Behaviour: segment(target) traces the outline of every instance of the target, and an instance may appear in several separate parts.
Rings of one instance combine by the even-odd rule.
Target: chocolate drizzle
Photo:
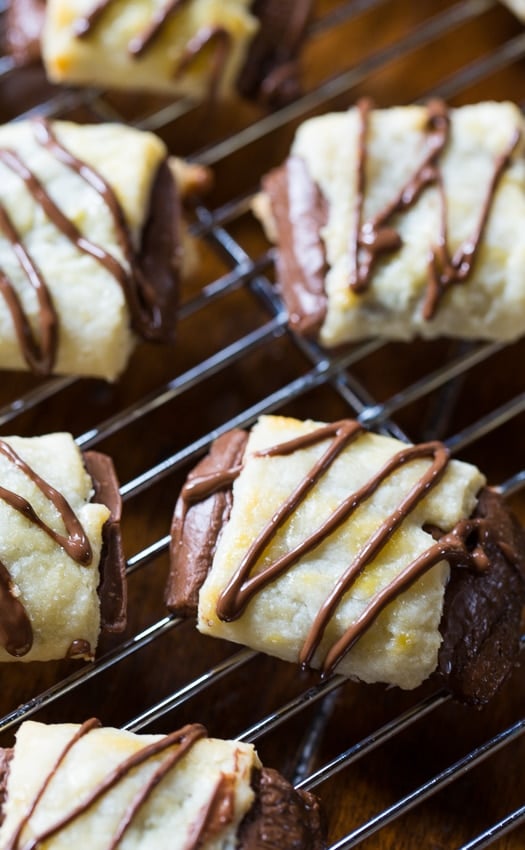
[[[67,554],[81,566],[89,566],[92,561],[92,552],[90,543],[79,520],[64,496],[36,473],[4,440],[0,440],[0,453],[27,476],[59,513],[68,534],[61,534],[50,527],[35,511],[31,504],[23,497],[5,488],[0,485],[0,498],[15,510],[22,514],[28,521],[35,525],[66,551]],[[0,561],[0,642],[9,654],[19,658],[31,650],[33,638],[31,625],[27,614],[15,591],[7,568]]]
[[[440,99],[429,102],[426,138],[426,151],[423,161],[391,202],[368,221],[363,221],[363,210],[366,192],[367,134],[372,103],[368,100],[360,100],[357,105],[359,120],[356,195],[356,222],[350,245],[351,271],[349,285],[355,293],[363,293],[370,285],[374,266],[379,256],[398,251],[403,242],[397,230],[388,223],[393,216],[403,212],[414,204],[425,189],[432,185],[437,186],[440,202],[440,225],[436,245],[431,246],[428,267],[428,286],[423,308],[424,320],[432,319],[444,294],[452,285],[464,282],[471,274],[499,182],[520,139],[521,133],[517,128],[504,152],[496,158],[491,179],[474,232],[451,257],[447,242],[447,203],[443,178],[439,162],[449,140],[450,118],[446,105]]]
[[[189,1],[187,0],[169,0],[163,7],[154,13],[152,20],[150,24],[145,31],[136,36],[129,44],[128,49],[131,54],[138,56],[142,54],[151,45],[162,30],[163,27],[170,17]]]
[[[56,358],[58,335],[58,320],[51,295],[40,271],[22,242],[4,206],[0,202],[0,230],[12,246],[14,254],[30,285],[36,293],[39,309],[40,343],[36,340],[30,323],[18,294],[4,271],[0,267],[0,291],[11,314],[17,339],[24,358],[29,368],[37,374],[46,375],[51,372]]]
[[[218,26],[203,26],[188,42],[174,70],[174,78],[183,74],[194,60],[209,45],[215,45],[210,74],[210,99],[213,100],[222,77],[231,47],[231,35],[225,28]],[[145,29],[133,37],[128,44],[128,52],[131,57],[137,59],[143,56],[153,45],[171,18],[187,4],[189,0],[169,0],[166,4],[154,13],[150,22]],[[100,0],[87,15],[77,19],[73,25],[74,34],[81,39],[87,37],[97,25],[106,10],[115,0]]]
[[[292,550],[255,572],[255,568],[280,527],[286,523],[340,454],[362,435],[364,428],[357,422],[345,420],[317,428],[294,439],[255,453],[259,458],[290,454],[329,439],[329,445],[289,497],[281,504],[250,547],[227,585],[220,594],[217,605],[217,617],[226,621],[237,619],[257,593],[319,545],[349,519],[357,508],[371,498],[381,485],[399,469],[417,459],[428,459],[430,464],[392,513],[379,525],[344,571],[326,598],[312,624],[304,642],[299,659],[303,667],[308,667],[323,638],[327,626],[345,595],[365,569],[379,554],[403,522],[443,477],[450,459],[448,449],[437,441],[403,448],[389,459],[362,487],[347,496],[324,522]],[[449,533],[443,534],[389,583],[371,598],[361,615],[327,651],[321,662],[323,675],[331,673],[344,656],[372,624],[383,609],[422,575],[441,561],[447,561],[453,566],[464,566],[475,572],[486,571],[490,565],[486,552],[489,545],[499,546],[511,560],[518,561],[518,555],[509,549],[508,541],[500,540],[497,528],[484,518],[470,518],[459,522]],[[216,490],[221,478],[216,473],[210,476],[208,488],[203,475],[198,477],[197,491],[202,499]],[[195,491],[186,493],[182,492],[182,500],[195,497]],[[237,470],[232,468],[230,477],[226,472],[223,479],[225,485]]]
[[[74,172],[102,198],[112,217],[116,236],[129,267],[129,271],[109,252],[83,235],[72,221],[65,216],[38,179],[17,153],[9,149],[0,149],[0,162],[23,181],[28,191],[57,229],[81,252],[90,256],[115,278],[122,289],[130,312],[132,326],[143,338],[151,340],[167,340],[173,334],[173,318],[170,303],[174,298],[171,271],[164,294],[159,289],[165,286],[165,273],[159,275],[160,283],[151,280],[143,270],[148,264],[136,256],[123,210],[112,188],[102,176],[86,163],[74,156],[57,138],[49,123],[41,117],[33,122],[35,140],[66,167]],[[0,268],[0,290],[11,314],[22,354],[29,368],[38,374],[46,375],[52,372],[56,360],[59,334],[59,321],[48,286],[42,274],[23,243],[4,207],[0,203],[0,230],[12,245],[14,253],[29,282],[37,294],[39,310],[40,343],[36,340],[28,317],[25,313],[20,299],[12,283]],[[163,247],[158,250],[163,256],[165,251]],[[172,177],[163,173],[163,179]]]
[[[4,850],[33,850],[60,832],[90,809],[107,793],[127,776],[133,770],[159,754],[170,750],[128,806],[113,835],[108,836],[107,850],[116,850],[140,810],[152,794],[163,777],[172,770],[191,749],[199,739],[206,737],[206,730],[199,724],[188,725],[144,747],[126,759],[107,775],[80,803],[61,819],[23,844],[21,840],[22,832],[32,816],[50,783],[68,754],[81,738],[101,725],[97,719],[90,719],[81,726],[62,751],[6,846]],[[223,814],[222,819],[218,818],[219,826],[224,826],[226,812],[232,813],[232,805],[228,803],[232,793],[229,783],[222,783],[214,792],[203,823],[191,843],[187,845],[187,850],[197,850],[201,845],[201,836],[205,830],[212,831],[212,813],[220,808]]]

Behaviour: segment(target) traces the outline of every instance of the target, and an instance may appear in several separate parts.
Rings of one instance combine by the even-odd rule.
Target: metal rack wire
[[[525,32],[494,0],[417,4],[404,0],[354,0],[350,2],[321,2],[312,26],[305,60],[308,65],[306,93],[297,101],[272,114],[252,113],[235,121],[235,130],[198,146],[183,130],[198,111],[190,102],[161,103],[141,111],[101,91],[55,89],[8,116],[18,120],[36,113],[91,120],[122,120],[171,138],[179,127],[189,157],[217,169],[218,189],[208,205],[197,207],[191,230],[208,245],[213,273],[182,303],[179,313],[180,328],[210,311],[214,325],[223,321],[231,297],[240,298],[250,317],[249,323],[227,321],[229,332],[212,334],[220,343],[210,352],[204,343],[171,364],[164,352],[138,352],[137,357],[147,356],[156,367],[136,393],[132,365],[120,387],[111,389],[69,378],[27,382],[19,393],[18,381],[5,379],[0,390],[0,426],[4,432],[28,433],[57,426],[54,409],[70,410],[79,447],[110,446],[118,467],[130,472],[120,491],[133,516],[151,511],[144,500],[179,477],[220,432],[249,425],[262,413],[308,408],[320,418],[325,405],[358,417],[364,424],[401,438],[442,437],[454,453],[471,454],[484,467],[496,436],[509,434],[514,447],[510,463],[494,466],[502,492],[520,507],[525,478],[525,458],[516,435],[525,410],[523,382],[517,373],[500,388],[501,362],[517,363],[523,344],[425,344],[422,371],[392,367],[402,348],[373,340],[334,355],[290,334],[280,300],[272,284],[272,252],[250,222],[248,212],[261,173],[285,147],[297,123],[310,114],[350,104],[363,89],[388,104],[392,95],[383,89],[385,72],[395,77],[397,64],[428,50],[443,48],[471,27],[487,26],[487,50],[452,67],[438,65],[413,92],[407,82],[411,65],[403,72],[402,100],[433,95],[470,100],[483,85],[497,96],[522,101],[520,60],[525,56]],[[342,772],[441,711],[452,701],[443,690],[431,690],[402,703],[399,711],[319,765],[319,752],[347,684],[337,674],[324,681],[307,681],[285,667],[283,698],[236,736],[259,743],[299,715],[301,733],[285,766],[298,787],[320,790]],[[63,705],[68,706],[95,700],[99,681],[130,682],[129,672],[119,672],[142,652],[156,649],[168,635],[170,653],[187,623],[163,613],[161,604],[147,623],[131,609],[131,628],[122,640],[105,648],[93,665],[53,670],[50,678],[19,686],[23,699],[14,707],[1,705],[0,734],[6,737],[22,720],[32,716],[59,717]],[[525,717],[522,710],[495,729],[490,721],[486,738],[342,836],[331,831],[331,850],[342,850],[363,844],[389,825],[503,749],[522,753]],[[120,712],[110,719],[137,731],[197,703],[222,732],[221,720],[214,716],[208,695],[237,675],[260,661],[253,651],[232,649],[194,675],[190,662],[182,666],[182,681],[175,688],[150,682],[139,700],[140,710],[129,720]],[[333,73],[319,77],[315,56],[325,36],[340,28],[369,28],[382,15],[392,22],[371,50],[367,44],[354,62],[340,55]],[[169,539],[166,503],[173,504],[177,485],[172,483],[173,495],[163,492],[161,520],[152,523],[153,539],[140,536],[138,549],[128,559],[129,578],[149,574],[160,587]],[[524,835],[525,805],[517,804],[464,842],[461,849],[521,846],[503,843],[508,835]],[[154,452],[145,467],[136,469],[126,456],[136,438],[151,428],[171,429],[178,415],[181,438],[162,437],[160,457]],[[257,165],[234,194],[228,181],[224,192],[220,176],[231,171],[229,164],[257,150]],[[254,387],[237,393],[236,382],[247,382],[245,363],[274,371],[261,396]],[[480,374],[492,376],[489,398],[465,408],[462,391],[466,384],[478,385]],[[208,393],[214,398],[213,415],[200,416],[204,434],[189,411]],[[0,92],[20,73],[6,57],[0,61]],[[85,393],[103,417],[97,420],[76,408]],[[500,73],[516,67],[512,92],[497,88]],[[392,372],[385,384],[374,379],[385,363]],[[524,793],[518,760],[511,770]],[[403,31],[395,30],[396,15],[406,23]],[[515,679],[523,690],[523,674],[516,670]],[[128,527],[130,542],[137,538]]]

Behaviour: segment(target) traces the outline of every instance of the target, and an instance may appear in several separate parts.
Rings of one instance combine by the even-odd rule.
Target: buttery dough
[[[219,619],[216,609],[218,597],[236,571],[247,550],[329,445],[329,439],[287,454],[262,457],[254,453],[317,429],[321,424],[276,416],[261,417],[250,433],[241,471],[234,483],[231,515],[221,532],[211,568],[199,594],[198,628],[201,632],[234,641],[296,663],[304,641],[321,606],[339,578],[384,519],[391,514],[429,466],[429,459],[412,460],[389,476],[363,505],[320,545],[302,554],[298,562],[257,592],[239,618],[227,623]],[[336,667],[337,672],[368,682],[382,681],[413,689],[436,669],[441,637],[439,627],[450,566],[442,560],[387,606]],[[473,466],[453,460],[448,463],[443,478],[412,511],[339,604],[311,664],[318,667],[330,646],[346,631],[380,587],[390,582],[401,570],[432,546],[433,538],[423,527],[428,524],[449,532],[459,520],[471,515],[485,477]],[[269,543],[251,576],[306,539],[352,493],[365,484],[404,444],[394,439],[365,432],[344,450]]]
[[[66,657],[73,641],[88,642],[91,658],[97,644],[100,626],[100,604],[97,591],[100,579],[99,565],[102,542],[102,529],[109,516],[108,507],[90,502],[93,492],[93,482],[84,467],[81,453],[69,433],[56,433],[33,438],[11,437],[2,438],[38,475],[63,495],[78,518],[91,545],[93,556],[90,565],[81,565],[34,523],[0,497],[0,561],[9,573],[16,593],[27,613],[33,632],[33,647],[22,657],[14,657],[0,645],[0,661],[42,661]],[[3,488],[26,499],[40,518],[55,531],[65,534],[62,519],[53,504],[24,471],[0,452],[0,483]]]
[[[238,826],[252,804],[255,795],[250,784],[252,771],[261,765],[251,744],[203,737],[199,739],[161,780],[132,819],[119,844],[121,850],[145,850],[161,848],[180,850],[192,846],[219,783],[227,781],[233,806],[224,813],[224,826],[202,845],[207,850],[236,850]],[[140,735],[112,728],[93,728],[74,744],[54,774],[22,834],[21,846],[60,820],[79,805],[121,764],[148,745],[162,740],[163,735]],[[0,829],[0,846],[5,846],[67,745],[80,728],[74,724],[47,725],[26,721],[17,733],[13,759],[10,763],[3,825]],[[98,802],[45,842],[46,850],[69,850],[73,847],[106,850],[128,808],[144,790],[153,774],[178,747],[177,743],[140,764],[104,793]]]
[[[400,234],[401,247],[377,258],[366,291],[356,292],[350,287],[350,246],[356,219],[360,116],[357,106],[346,112],[312,118],[299,128],[290,154],[302,159],[327,202],[328,219],[320,234],[328,263],[324,280],[327,300],[326,314],[319,331],[319,341],[327,347],[372,336],[408,340],[416,336],[431,338],[439,336],[510,340],[520,337],[525,329],[525,245],[522,236],[525,225],[524,119],[515,104],[486,102],[449,110],[450,133],[439,161],[446,199],[446,228],[450,257],[462,245],[467,246],[476,230],[498,157],[505,153],[518,133],[520,137],[497,186],[486,227],[472,271],[465,280],[451,285],[442,297],[432,318],[423,317],[423,306],[427,285],[430,254],[439,241],[441,208],[436,182],[426,186],[413,204],[387,222]],[[428,109],[424,105],[371,110],[366,138],[366,169],[363,224],[388,206],[424,159],[428,148]],[[257,204],[270,236],[279,240],[267,197]]]
[[[2,203],[23,244],[44,278],[59,318],[58,351],[53,372],[96,376],[114,380],[123,370],[136,341],[123,288],[113,275],[93,257],[79,250],[73,242],[60,232],[40,204],[36,202],[22,178],[0,160],[0,183],[2,187]],[[51,126],[58,140],[75,156],[95,169],[112,187],[122,208],[135,249],[139,247],[143,228],[149,212],[152,184],[167,153],[164,143],[154,135],[115,124],[79,125],[68,122],[53,122]],[[33,122],[22,122],[0,126],[0,148],[14,151],[42,184],[52,200],[85,237],[112,255],[129,273],[129,263],[123,252],[109,207],[99,193],[36,140]],[[9,240],[0,230],[0,267],[14,286],[35,333],[39,338],[37,297]],[[0,369],[27,369],[16,334],[11,313],[4,298],[0,296]]]
[[[128,50],[134,38],[145,33],[154,19],[168,4],[161,0],[117,0],[109,4],[91,31],[82,38],[75,34],[75,22],[89,14],[97,4],[95,0],[49,0],[43,36],[43,53],[45,66],[50,79],[57,82],[87,83],[118,88],[148,89],[169,94],[189,95],[199,99],[205,98],[213,82],[214,50],[220,58],[224,49],[224,67],[219,72],[220,94],[232,92],[250,43],[258,27],[257,19],[249,12],[253,0],[194,0],[190,3],[184,3],[170,16],[148,48],[138,57]],[[215,43],[211,42],[179,71],[186,49],[193,39],[217,29],[223,33]]]

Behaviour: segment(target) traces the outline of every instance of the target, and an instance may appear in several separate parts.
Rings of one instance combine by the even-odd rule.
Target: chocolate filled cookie
[[[222,435],[186,481],[176,507],[172,528],[171,570],[166,599],[170,609],[180,615],[196,615],[199,630],[329,674],[334,671],[365,682],[382,682],[406,689],[415,688],[438,670],[457,697],[472,704],[486,703],[509,673],[519,655],[521,610],[525,599],[525,537],[521,528],[475,466],[452,459],[439,441],[414,446],[368,432],[354,420],[328,424],[270,416],[261,418],[249,434],[239,430]]]
[[[401,340],[447,336],[474,339],[514,340],[525,331],[525,287],[522,273],[525,251],[521,234],[525,221],[524,119],[520,110],[511,103],[486,102],[453,109],[438,100],[422,106],[376,109],[365,99],[348,111],[310,119],[299,128],[287,162],[266,176],[255,209],[278,248],[277,269],[279,284],[293,328],[330,347],[373,336]]]
[[[14,850],[43,843],[50,850],[74,846],[103,850],[119,846],[141,850],[263,850],[270,846],[285,850],[321,850],[326,846],[318,803],[310,793],[297,791],[276,771],[263,767],[252,744],[207,737],[206,729],[195,723],[168,735],[141,735],[102,726],[94,719],[81,725],[69,724],[46,725],[29,721],[20,726],[13,750],[0,750],[0,789],[6,789],[0,800],[0,846]]]
[[[101,632],[118,632],[124,629],[126,618],[125,564],[120,533],[121,502],[117,478],[110,457],[96,452],[81,453],[69,433],[55,433],[33,438],[7,437],[0,440],[0,661],[44,661],[63,658],[93,659]]]
[[[312,0],[291,1],[263,0],[169,0],[163,3],[146,0],[32,0],[10,0],[7,31],[8,47],[18,62],[30,62],[41,53],[48,76],[53,82],[95,85],[117,89],[152,91],[169,95],[188,95],[198,100],[242,95],[275,104],[291,99],[299,93],[299,57],[312,7]]]
[[[157,136],[115,124],[79,125],[70,122],[34,120],[0,126],[0,179],[2,186],[0,216],[0,369],[28,369],[43,376],[55,373],[96,376],[113,381],[121,374],[138,339],[174,342],[180,279],[187,273],[186,239],[180,211],[180,184],[186,185],[184,164],[170,160],[164,143]]]

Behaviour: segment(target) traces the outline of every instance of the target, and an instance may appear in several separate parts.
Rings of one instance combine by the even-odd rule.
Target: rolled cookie
[[[189,95],[199,100],[217,96],[223,98],[238,95],[279,103],[297,95],[299,88],[298,58],[313,4],[311,0],[228,0],[219,4],[214,0],[169,0],[160,4],[150,0],[33,0],[10,0],[7,31],[8,47],[17,61],[31,62],[41,50],[48,75],[52,81],[97,85],[118,89],[147,90],[173,95]]]
[[[333,671],[367,682],[383,682],[411,690],[439,669],[451,690],[462,700],[476,705],[487,701],[510,672],[519,654],[521,609],[525,598],[525,536],[498,496],[486,488],[485,479],[476,467],[450,458],[445,446],[436,442],[413,446],[366,431],[352,419],[329,424],[271,416],[261,418],[248,435],[238,429],[220,437],[188,478],[177,503],[172,526],[171,567],[167,593],[168,608],[181,615],[197,614],[200,632],[230,640],[328,674]]]
[[[277,278],[294,329],[312,335],[328,348],[372,336],[404,340],[445,336],[479,339],[513,340],[525,331],[525,288],[522,271],[525,260],[525,248],[521,235],[525,220],[524,120],[521,111],[511,103],[486,102],[449,110],[441,100],[424,105],[374,110],[369,101],[361,101],[349,111],[310,119],[298,129],[288,160],[263,180],[263,192],[254,205],[270,237],[278,244]]]
[[[125,567],[119,526],[121,503],[117,479],[110,457],[94,452],[81,453],[69,433],[56,433],[32,438],[2,437],[0,444],[0,661],[42,661],[64,658],[93,659],[101,631],[122,631],[126,617]]]
[[[46,725],[30,721],[23,724],[17,734],[14,750],[4,761],[5,800],[0,812],[0,845],[11,850],[43,842],[48,850],[75,846],[106,850],[119,844],[143,850],[198,850],[264,850],[270,846],[286,850],[321,850],[325,846],[318,803],[310,793],[297,791],[275,771],[262,767],[252,744],[209,738],[201,725],[189,725],[169,735],[139,735],[113,728],[103,728],[93,719],[80,726],[74,724]]]
[[[152,134],[114,124],[78,125],[69,122],[34,120],[0,126],[0,181],[3,189],[0,216],[0,369],[30,369],[38,374],[64,373],[116,379],[125,367],[138,338],[168,342],[174,339],[183,251],[176,169],[169,166],[165,144]]]

